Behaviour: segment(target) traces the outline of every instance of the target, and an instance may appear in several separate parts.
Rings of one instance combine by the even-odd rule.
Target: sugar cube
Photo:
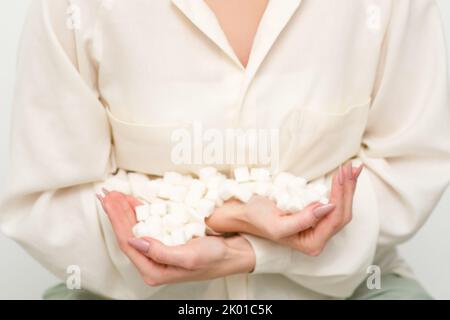
[[[202,223],[201,223],[196,222],[187,224],[183,227],[184,229],[185,235],[187,239],[191,239],[195,237],[201,237],[205,235],[205,225]]]
[[[269,182],[257,182],[255,185],[254,192],[255,194],[266,197],[269,197],[271,193],[272,188],[272,184]]]
[[[211,179],[217,175],[217,169],[213,167],[203,167],[205,168],[201,168],[198,173],[199,179],[206,184]]]
[[[288,212],[289,210],[290,197],[289,196],[287,193],[280,193],[276,195],[276,203],[278,208],[283,211]]]
[[[172,192],[173,185],[163,181],[160,186],[158,194],[159,197],[166,200],[170,199]]]
[[[286,207],[287,210],[286,211],[290,213],[295,213],[299,212],[304,209],[304,204],[301,198],[295,197],[290,197]]]
[[[161,216],[159,217],[166,215],[167,211],[167,205],[166,203],[162,201],[158,201],[158,202],[151,203],[150,208],[150,214],[153,216]]]
[[[183,224],[189,221],[190,217],[190,216],[185,205],[180,203],[170,203],[169,206],[169,214],[172,216],[176,217],[177,220],[182,224]]]
[[[181,229],[177,229],[172,232],[171,231],[172,245],[181,245],[185,243],[187,239],[185,234],[184,229],[180,228]]]
[[[195,206],[200,200],[204,196],[206,189],[206,185],[202,182],[198,180],[193,180],[191,184],[185,200],[186,203],[191,206]]]
[[[201,199],[198,203],[195,209],[196,209],[198,215],[205,218],[210,216],[214,211],[215,207],[215,202],[207,199]]]
[[[247,182],[250,180],[250,175],[249,171],[247,167],[240,167],[235,169],[234,170],[234,177],[236,181],[236,182],[240,183]]]
[[[207,188],[210,189],[220,189],[222,185],[226,180],[226,177],[220,174],[217,175],[208,180],[207,184]]]
[[[253,195],[252,189],[250,185],[248,184],[238,184],[235,189],[234,192],[233,196],[240,201],[245,203],[249,201]]]
[[[305,179],[301,177],[295,177],[287,183],[287,188],[290,193],[297,193],[304,189],[306,187],[307,183],[306,179]]]
[[[269,170],[262,168],[252,168],[250,173],[251,179],[252,180],[258,182],[269,182],[271,177],[270,172]]]
[[[148,225],[146,225],[143,221],[139,222],[135,225],[133,226],[132,231],[133,235],[138,238],[150,236],[151,231]]]
[[[288,184],[294,179],[295,179],[295,176],[289,173],[283,172],[277,174],[274,180],[274,183],[275,187],[287,187]]]
[[[188,192],[188,188],[186,186],[180,185],[173,185],[171,190],[169,199],[172,201],[179,202],[184,202]]]
[[[132,172],[128,174],[128,179],[131,190],[131,195],[132,193],[135,197],[147,200],[151,198],[153,196],[146,191],[148,185],[149,179],[146,175]]]
[[[150,206],[147,204],[143,204],[145,205],[140,205],[135,207],[136,217],[137,220],[139,221],[143,221],[147,219],[149,217],[150,213]]]
[[[181,185],[183,182],[183,176],[180,174],[176,172],[166,172],[163,177],[163,181],[167,184],[172,185]]]
[[[164,234],[162,241],[163,244],[167,246],[172,246],[174,245],[173,242],[172,238],[170,233],[165,233],[167,234]]]
[[[239,184],[235,181],[230,179],[226,179],[219,189],[219,193],[222,200],[225,201],[226,201],[232,198],[238,185]]]
[[[178,215],[172,215],[171,214],[164,216],[162,219],[163,227],[165,231],[172,232],[177,229],[181,227],[183,224],[182,220],[180,220]]]

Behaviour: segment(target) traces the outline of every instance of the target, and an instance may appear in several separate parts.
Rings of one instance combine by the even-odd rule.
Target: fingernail
[[[364,164],[361,164],[357,169],[355,175],[355,179],[358,179],[361,173],[364,168]]]
[[[147,241],[141,239],[135,238],[128,240],[129,245],[136,249],[137,250],[143,253],[147,253],[149,249],[150,245],[151,244]]]
[[[342,165],[339,166],[338,175],[338,182],[340,185],[344,185],[343,184],[344,175]]]
[[[346,177],[350,180],[354,179],[353,178],[352,162],[350,161],[349,161],[346,167]]]
[[[102,188],[103,193],[106,195],[110,192],[105,188]]]
[[[323,217],[328,214],[334,210],[336,206],[333,204],[326,204],[328,205],[321,206],[314,209],[313,208],[313,213],[316,218],[319,219]]]

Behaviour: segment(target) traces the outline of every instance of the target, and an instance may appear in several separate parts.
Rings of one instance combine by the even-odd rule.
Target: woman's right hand
[[[227,202],[221,207],[216,209],[214,213],[207,221],[208,226],[216,232],[237,232],[255,235],[291,247],[308,255],[315,256],[321,253],[329,239],[351,221],[353,198],[358,177],[364,167],[353,168],[350,161],[345,167],[341,166],[333,176],[330,203],[326,205],[316,202],[309,205],[300,212],[295,214],[287,214],[276,207],[275,202],[265,197],[255,196],[246,204],[233,200]]]

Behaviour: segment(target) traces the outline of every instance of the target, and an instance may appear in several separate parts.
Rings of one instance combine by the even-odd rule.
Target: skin
[[[207,280],[234,274],[251,272],[255,265],[255,255],[251,245],[240,235],[229,238],[210,236],[194,239],[183,245],[169,247],[154,239],[148,238],[139,239],[141,246],[136,246],[131,230],[136,221],[134,209],[140,202],[131,196],[105,190],[105,196],[98,196],[112,224],[120,248],[138,269],[145,283],[152,286],[190,281]],[[358,177],[363,167],[353,168],[349,162],[333,175],[330,201],[334,206],[332,211],[320,219],[314,218],[312,209],[321,206],[317,204],[312,204],[292,217],[287,216],[274,207],[270,200],[262,197],[256,197],[247,204],[232,201],[216,211],[207,223],[217,229],[221,230],[220,224],[233,231],[254,234],[293,248],[311,256],[318,256],[323,250],[327,242],[352,219],[352,203]]]
[[[248,0],[244,1],[240,0],[229,0],[225,1],[219,0],[204,0],[211,10],[216,16],[219,23],[230,44],[244,68],[247,66],[254,39],[261,19],[264,13],[268,3],[268,0]]]
[[[131,230],[136,221],[134,209],[141,202],[130,196],[105,190],[105,197],[97,195],[111,222],[121,249],[138,269],[145,283],[152,286],[190,281],[207,280],[234,274],[251,272],[255,265],[255,255],[251,246],[245,238],[239,235],[229,238],[210,236],[194,239],[183,245],[169,247],[152,238],[134,239]],[[287,215],[276,207],[275,202],[263,197],[253,197],[249,203],[243,204],[236,200],[229,201],[215,211],[206,222],[216,232],[231,232],[252,234],[285,245],[311,256],[317,256],[323,251],[327,242],[352,219],[352,205],[357,179],[363,167],[354,168],[349,163],[333,174],[330,202],[333,206],[328,206],[324,213],[322,204],[313,203],[297,214]],[[215,15],[236,55],[245,68],[250,56],[254,38],[260,21],[267,6],[268,0],[226,0],[204,0]],[[317,210],[322,207],[322,214],[317,216]]]

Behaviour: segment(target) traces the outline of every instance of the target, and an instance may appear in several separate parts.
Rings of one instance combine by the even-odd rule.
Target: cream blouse
[[[202,0],[72,0],[34,0],[26,24],[20,49],[13,119],[10,179],[0,210],[1,229],[57,276],[65,279],[69,265],[80,266],[82,287],[112,298],[221,298],[225,299],[318,298],[346,298],[367,276],[367,268],[373,264],[380,266],[382,272],[397,272],[407,275],[409,270],[396,255],[395,246],[410,238],[424,224],[450,180],[450,114],[446,51],[438,8],[433,0],[271,0],[258,29],[247,68],[243,68],[230,46],[213,13]],[[311,257],[254,236],[246,236],[255,250],[257,262],[254,272],[203,282],[152,287],[146,286],[135,268],[119,249],[108,220],[96,202],[95,189],[120,168],[126,183],[130,172],[158,175],[167,170],[194,172],[195,166],[173,164],[170,160],[171,134],[175,128],[188,127],[199,120],[209,128],[278,128],[280,133],[280,169],[311,179],[328,176],[343,162],[352,158],[367,165],[360,178],[354,202],[354,219],[342,231],[332,238],[321,256]]]

